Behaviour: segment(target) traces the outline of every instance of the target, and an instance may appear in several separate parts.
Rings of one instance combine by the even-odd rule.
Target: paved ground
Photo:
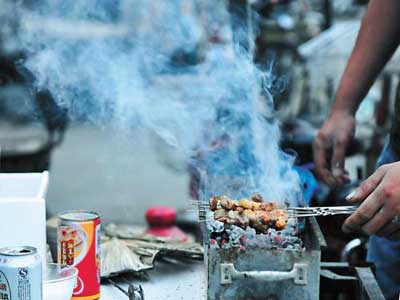
[[[183,173],[177,173],[164,166],[160,161],[165,156],[161,155],[163,147],[153,139],[147,137],[146,133],[139,131],[128,133],[120,133],[116,130],[95,128],[88,126],[72,126],[68,131],[64,142],[61,147],[54,151],[50,176],[50,184],[47,205],[50,214],[71,209],[89,209],[101,212],[104,221],[139,223],[144,222],[144,213],[147,207],[158,204],[170,205],[180,208],[184,207],[187,194],[188,177]]]
[[[204,263],[199,262],[172,264],[163,262],[158,262],[155,269],[149,272],[148,280],[133,278],[129,280],[136,285],[141,285],[144,291],[145,300],[202,300],[206,299],[206,275]],[[107,284],[102,286],[101,293],[101,299],[110,300],[128,300],[128,298],[121,292],[111,285]],[[122,279],[117,280],[117,282],[122,285],[123,288],[127,290],[127,286]]]

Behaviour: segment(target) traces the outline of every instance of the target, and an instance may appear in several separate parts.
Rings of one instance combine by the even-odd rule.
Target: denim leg
[[[400,159],[399,155],[395,152],[391,146],[391,143],[389,138],[388,138],[380,155],[380,156],[377,161],[376,168],[380,167],[382,165],[392,163],[400,160]]]
[[[400,292],[400,241],[392,241],[372,235],[369,240],[368,254],[367,257],[369,261],[373,262],[376,266],[376,274],[377,280],[387,300],[398,300]],[[395,153],[390,145],[390,140],[388,139],[383,150],[381,155],[378,160],[377,167],[384,164],[395,162],[400,160],[399,156]]]
[[[398,300],[400,292],[400,241],[392,241],[382,238],[376,236],[372,236],[369,241],[368,254],[368,260],[374,263],[376,267],[376,274],[377,280],[387,300]]]

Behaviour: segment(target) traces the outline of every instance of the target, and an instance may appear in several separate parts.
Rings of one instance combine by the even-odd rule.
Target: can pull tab
[[[243,272],[237,271],[234,265],[230,263],[225,263],[220,265],[221,269],[221,285],[228,285],[232,284],[233,280],[240,279],[250,279],[263,281],[270,282],[286,280],[293,279],[294,284],[301,285],[307,285],[307,264],[299,263],[295,263],[292,270],[287,272],[281,271],[245,271]]]

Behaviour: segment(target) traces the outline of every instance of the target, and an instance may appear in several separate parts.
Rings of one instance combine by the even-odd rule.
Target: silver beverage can
[[[22,246],[20,247],[9,247],[0,249],[0,300],[42,300],[42,269],[41,260],[36,248],[27,246]]]

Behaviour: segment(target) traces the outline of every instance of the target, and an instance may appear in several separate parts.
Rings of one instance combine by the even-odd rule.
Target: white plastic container
[[[72,296],[75,285],[77,281],[78,271],[75,267],[70,266],[62,268],[56,264],[47,264],[46,270],[43,275],[43,300],[70,300]]]
[[[45,268],[47,259],[46,250],[46,214],[45,195],[47,191],[48,183],[48,172],[42,173],[1,174],[0,175],[0,216],[1,220],[0,225],[0,247],[31,246],[37,249]]]

